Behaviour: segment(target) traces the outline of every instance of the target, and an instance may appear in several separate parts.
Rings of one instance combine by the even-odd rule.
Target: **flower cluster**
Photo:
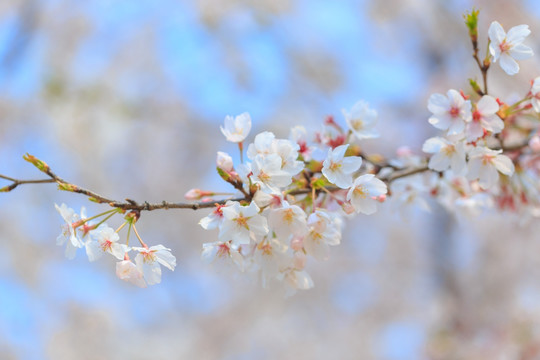
[[[354,212],[372,215],[377,209],[377,202],[383,201],[387,190],[386,184],[369,171],[374,169],[369,164],[363,167],[362,157],[358,156],[359,146],[349,146],[352,140],[376,137],[375,124],[377,114],[362,101],[353,106],[351,113],[343,111],[348,130],[344,130],[331,118],[326,121],[324,129],[313,136],[314,141],[309,141],[306,128],[294,127],[288,139],[279,139],[272,133],[267,131],[257,134],[247,148],[247,160],[235,166],[230,155],[222,152],[217,153],[217,168],[222,178],[246,195],[242,201],[228,201],[223,204],[217,204],[214,210],[199,223],[206,230],[219,229],[218,241],[204,244],[202,256],[205,261],[232,264],[241,271],[257,274],[264,285],[274,281],[283,282],[293,289],[308,289],[314,285],[305,268],[308,257],[323,260],[329,257],[330,247],[340,244],[343,215]],[[234,119],[230,117],[225,118],[225,128],[235,126],[234,132],[247,135],[251,127],[248,115],[242,114]],[[244,138],[233,137],[222,131],[230,142],[242,143]],[[187,195],[205,192],[193,189]]]
[[[522,99],[510,104],[487,93],[487,73],[492,63],[498,62],[506,74],[513,75],[519,71],[518,61],[532,56],[532,50],[521,43],[530,32],[527,25],[512,27],[507,34],[497,21],[489,26],[489,50],[483,62],[479,59],[477,19],[478,11],[465,15],[465,20],[473,46],[473,55],[483,76],[483,89],[471,78],[471,93],[452,89],[431,95],[428,101],[428,109],[432,115],[427,121],[441,133],[424,141],[422,149],[426,156],[416,154],[407,147],[398,149],[396,158],[388,160],[378,154],[365,155],[362,141],[377,138],[377,113],[362,100],[343,112],[343,122],[328,116],[320,130],[312,133],[300,126],[292,127],[288,138],[278,138],[270,131],[261,132],[245,147],[252,125],[250,114],[227,116],[221,130],[226,139],[238,145],[241,160],[236,164],[231,155],[218,151],[216,161],[217,171],[220,177],[238,191],[240,197],[218,200],[214,197],[228,194],[192,189],[185,194],[187,200],[203,200],[195,204],[156,204],[118,203],[65,182],[53,174],[45,163],[28,154],[25,159],[47,174],[64,190],[83,193],[100,203],[108,203],[113,209],[87,219],[83,209],[80,216],[64,204],[55,207],[66,221],[57,245],[66,244],[65,256],[73,259],[78,248],[85,248],[90,261],[95,261],[107,253],[117,259],[117,277],[143,287],[161,282],[161,265],[173,271],[177,260],[164,245],[148,247],[139,236],[135,224],[143,210],[167,209],[171,207],[197,209],[214,205],[212,212],[198,222],[205,230],[218,230],[217,240],[203,244],[202,260],[230,267],[258,277],[264,286],[271,283],[285,284],[290,292],[312,288],[313,282],[306,268],[308,259],[325,260],[330,256],[330,247],[340,245],[344,218],[355,214],[370,215],[376,212],[380,203],[393,202],[401,209],[410,204],[429,210],[425,197],[432,196],[450,210],[464,209],[474,213],[481,209],[494,208],[516,212],[524,219],[540,216],[540,141],[538,120],[540,116],[540,77],[533,80],[529,89]],[[125,222],[115,231],[104,222],[117,213],[125,214]],[[129,247],[129,235],[132,229],[142,246]],[[120,243],[118,233],[127,224],[128,228],[126,243]],[[104,216],[97,224],[91,221]],[[134,262],[128,257],[134,251]]]
[[[78,248],[85,248],[89,261],[93,262],[99,259],[105,254],[109,254],[118,260],[116,267],[116,273],[119,278],[130,282],[140,287],[161,283],[161,265],[173,271],[176,265],[176,258],[171,254],[170,250],[162,245],[148,247],[139,236],[134,224],[136,217],[131,213],[126,216],[126,220],[116,231],[108,226],[104,221],[119,212],[115,209],[103,213],[90,218],[86,217],[85,208],[81,210],[80,216],[65,204],[60,205],[54,205],[66,223],[62,227],[62,232],[57,239],[57,245],[61,246],[66,243],[66,258],[73,259]],[[118,233],[127,223],[129,226],[129,230],[133,229],[141,243],[141,247],[129,247],[129,233],[125,244],[119,243],[120,238]],[[91,221],[102,216],[107,217],[94,225]],[[129,255],[131,251],[135,252],[135,263],[131,261]]]

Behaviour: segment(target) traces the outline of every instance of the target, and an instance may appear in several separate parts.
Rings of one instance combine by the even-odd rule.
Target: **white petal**
[[[506,40],[510,43],[519,43],[523,41],[525,37],[527,37],[531,32],[528,25],[524,24],[516,26],[515,26],[510,29],[509,30],[506,36]]]
[[[444,113],[448,111],[450,107],[449,99],[445,96],[441,94],[437,93],[431,95],[428,101],[428,110],[432,112],[434,114],[440,114]]]
[[[533,50],[529,47],[523,44],[517,44],[516,46],[512,47],[509,51],[510,56],[511,56],[516,60],[524,60],[529,58],[533,56],[534,55]]]
[[[491,42],[498,46],[505,38],[506,34],[502,26],[497,21],[493,21],[490,25],[488,32],[489,38]]]
[[[494,158],[493,163],[493,164],[497,170],[506,175],[512,175],[514,172],[514,165],[510,158],[504,155],[499,155]]]
[[[500,55],[500,65],[503,70],[509,75],[514,75],[518,73],[519,71],[519,67],[518,63],[508,54],[504,53]]]
[[[491,96],[487,95],[485,95],[478,101],[477,105],[477,109],[483,116],[492,114],[496,113],[499,109],[499,105],[496,100],[496,99]]]

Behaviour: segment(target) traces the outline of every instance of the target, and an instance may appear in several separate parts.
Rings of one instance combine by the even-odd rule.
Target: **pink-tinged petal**
[[[445,96],[441,94],[437,93],[431,95],[428,101],[428,110],[434,114],[440,114],[444,113],[448,111],[450,107],[450,103],[449,99]]]
[[[503,53],[500,57],[500,65],[503,70],[509,75],[514,75],[518,73],[519,71],[519,66],[517,62],[508,54],[507,53]]]
[[[506,40],[510,43],[521,43],[531,32],[528,25],[524,24],[516,26],[515,26],[510,29],[509,30],[506,36]]]
[[[529,47],[523,44],[517,44],[516,46],[512,47],[509,51],[510,56],[514,58],[516,60],[524,60],[532,57],[534,54],[533,50]]]
[[[490,115],[496,113],[499,109],[499,105],[496,100],[496,99],[491,96],[487,95],[485,95],[478,101],[477,105],[477,109],[483,116]]]
[[[515,169],[513,163],[510,158],[504,155],[497,155],[493,160],[493,164],[498,171],[504,174],[509,176],[513,174]]]
[[[506,34],[502,26],[497,21],[493,21],[490,25],[490,26],[488,30],[488,35],[491,42],[496,44],[497,45],[501,43],[506,37]]]

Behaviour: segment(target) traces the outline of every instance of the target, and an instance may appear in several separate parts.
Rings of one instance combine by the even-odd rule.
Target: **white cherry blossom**
[[[307,231],[307,214],[299,206],[291,205],[286,201],[281,202],[283,207],[271,209],[268,215],[268,222],[271,229],[275,232],[278,237],[289,237],[291,234],[299,236],[304,235]]]
[[[259,214],[259,207],[252,201],[249,206],[241,206],[239,202],[231,202],[229,205],[222,208],[224,219],[220,229],[219,239],[222,243],[231,240],[234,245],[249,244],[251,239],[258,236],[262,237],[268,233],[267,219]]]
[[[431,95],[428,101],[428,109],[434,114],[428,121],[436,128],[442,130],[448,130],[448,135],[456,135],[462,133],[464,130],[466,122],[471,121],[471,103],[469,100],[465,100],[459,92],[453,89],[449,89],[445,97],[445,95],[437,93]]]
[[[222,132],[228,141],[236,143],[240,143],[246,138],[249,133],[251,129],[251,119],[249,114],[245,112],[239,115],[234,118],[231,116],[226,116],[224,122],[224,126],[220,127]]]
[[[509,176],[513,174],[514,170],[514,165],[509,157],[501,154],[503,150],[494,150],[484,147],[477,147],[469,152],[469,165],[468,178],[472,180],[478,179],[479,185],[484,189],[488,189],[495,185],[499,178],[499,172]]]
[[[344,189],[349,188],[352,184],[352,179],[353,173],[359,169],[362,163],[362,157],[352,156],[346,157],[344,156],[349,145],[347,144],[336,147],[335,150],[329,149],[327,157],[324,161],[323,164],[322,172],[329,181],[339,187]]]
[[[116,263],[116,276],[122,280],[130,282],[133,284],[142,288],[146,288],[147,285],[144,279],[143,272],[130,260],[124,260]]]
[[[118,243],[119,235],[111,228],[104,224],[97,228],[93,233],[94,240],[90,239],[85,243],[87,255],[90,261],[95,261],[102,257],[103,253],[108,253],[114,256],[119,260],[123,260],[126,252],[130,250],[127,245]]]
[[[223,262],[227,263],[231,260],[242,272],[244,268],[244,260],[242,255],[239,250],[239,247],[230,241],[224,242],[216,241],[218,242],[207,243],[203,244],[203,249],[201,255],[201,259],[208,264],[216,262]]]
[[[359,101],[353,105],[349,113],[344,108],[342,111],[348,126],[356,138],[360,140],[370,138],[374,138],[379,137],[379,134],[375,128],[377,118],[377,114],[376,110],[369,108],[368,104],[364,101]]]
[[[428,167],[436,171],[444,171],[450,168],[457,175],[463,175],[466,171],[466,158],[465,147],[463,141],[452,142],[444,138],[438,137],[434,137],[425,141],[422,149],[424,152],[433,154],[429,160]]]
[[[327,212],[321,210],[317,210],[309,216],[307,221],[309,229],[308,233],[303,240],[303,245],[306,252],[310,255],[319,260],[327,260],[329,253],[329,246],[334,246],[340,244],[341,237],[340,220],[334,218]]]
[[[356,211],[368,215],[375,213],[377,209],[377,200],[374,198],[387,193],[387,188],[386,184],[372,174],[365,174],[356,178],[352,186],[347,193],[347,199],[353,206]]]
[[[501,25],[496,21],[491,23],[488,32],[490,41],[489,50],[495,63],[500,59],[500,67],[509,75],[513,75],[519,72],[519,66],[516,60],[523,60],[533,56],[533,52],[531,48],[523,44],[524,39],[530,34],[530,31],[528,25],[520,25],[513,27],[506,33]]]
[[[252,178],[253,183],[260,185],[262,191],[273,193],[280,193],[280,188],[288,186],[292,182],[292,177],[290,173],[282,170],[282,160],[280,156],[276,154],[270,154],[265,156],[261,155],[257,155],[251,164]]]
[[[68,208],[66,204],[62,203],[61,207],[55,204],[56,209],[60,214],[66,223],[62,227],[62,233],[57,237],[56,242],[57,245],[61,246],[66,243],[65,255],[68,259],[72,259],[75,257],[77,248],[82,248],[85,244],[77,233],[76,227],[79,225],[80,217],[72,208]]]
[[[171,254],[170,249],[166,248],[162,245],[157,245],[149,248],[145,247],[133,247],[132,249],[139,252],[134,259],[138,269],[143,273],[145,281],[150,285],[160,283],[161,279],[161,265],[173,271],[176,266],[176,258]]]
[[[492,132],[494,134],[500,133],[504,127],[504,123],[496,113],[499,111],[499,105],[496,100],[496,99],[488,95],[484,95],[478,102],[472,116],[472,121],[468,123],[466,131],[467,135],[466,139],[473,142],[484,135],[484,130]]]

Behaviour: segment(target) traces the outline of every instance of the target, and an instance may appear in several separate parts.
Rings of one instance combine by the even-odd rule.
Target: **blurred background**
[[[154,202],[163,200],[180,201],[189,188],[230,190],[219,182],[213,166],[218,149],[236,155],[234,144],[227,143],[218,128],[224,117],[248,111],[253,119],[252,137],[261,130],[273,130],[278,137],[287,137],[290,125],[299,124],[315,131],[328,114],[344,125],[341,111],[363,98],[378,110],[381,139],[365,141],[366,150],[391,156],[404,144],[419,152],[424,139],[436,133],[428,123],[427,100],[430,94],[454,88],[467,90],[467,77],[481,77],[474,65],[462,14],[474,6],[480,9],[481,52],[485,51],[487,27],[496,18],[506,29],[526,22],[533,32],[525,43],[540,52],[540,8],[536,1],[396,0],[359,1],[285,0],[114,1],[12,0],[0,2],[0,173],[23,179],[42,177],[21,158],[26,151],[46,161],[62,178],[112,198]],[[540,359],[540,245],[538,221],[522,222],[518,215],[489,213],[474,217],[449,212],[431,201],[431,213],[409,208],[403,215],[384,205],[374,217],[359,216],[347,222],[341,246],[333,247],[329,261],[307,263],[316,287],[287,298],[232,271],[205,265],[200,259],[201,243],[215,241],[218,232],[206,232],[196,224],[208,211],[175,210],[144,213],[137,227],[148,245],[165,244],[178,257],[176,272],[164,271],[161,284],[141,290],[116,278],[113,258],[90,264],[82,251],[70,262],[55,243],[62,221],[53,206],[64,202],[77,210],[84,205],[91,215],[103,210],[77,194],[61,193],[50,184],[24,186],[0,196],[0,354],[2,359],[416,359]],[[489,77],[491,93],[505,100],[527,92],[530,79],[540,75],[539,57],[521,62],[522,72],[509,78],[495,65]],[[118,227],[120,219],[108,223]]]

